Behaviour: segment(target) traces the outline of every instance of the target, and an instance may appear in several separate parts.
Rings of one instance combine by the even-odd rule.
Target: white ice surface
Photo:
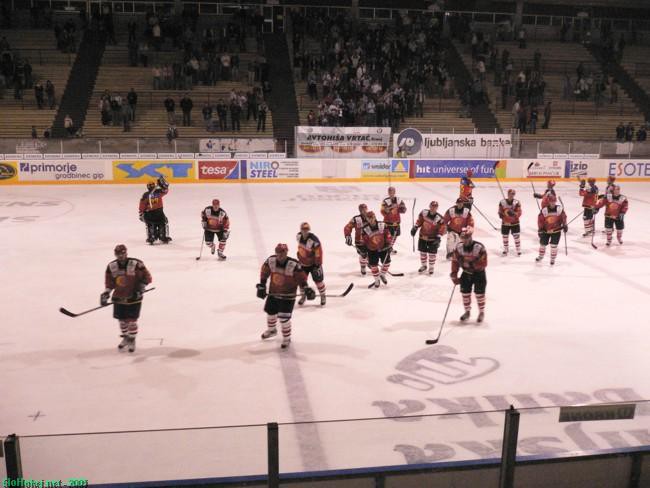
[[[149,247],[136,211],[141,186],[0,187],[0,386],[0,435],[27,435],[216,426],[375,417],[404,414],[446,414],[454,404],[463,403],[466,410],[495,410],[511,403],[518,407],[650,398],[649,296],[650,242],[646,216],[650,208],[650,186],[638,183],[623,183],[623,192],[630,200],[623,245],[605,249],[602,211],[597,217],[596,251],[584,237],[581,217],[571,224],[566,257],[562,240],[556,265],[537,264],[536,206],[528,183],[512,183],[523,205],[522,256],[501,257],[501,238],[475,210],[476,238],[489,248],[486,323],[477,326],[475,301],[471,322],[460,325],[461,295],[456,293],[439,346],[424,346],[425,338],[436,335],[452,286],[442,244],[434,277],[418,275],[419,257],[411,252],[411,204],[417,197],[416,214],[435,198],[443,211],[451,205],[459,188],[453,183],[397,183],[397,190],[408,206],[391,271],[407,273],[375,291],[365,288],[372,278],[359,276],[356,252],[344,243],[342,228],[363,201],[377,212],[387,184],[343,184],[173,185],[165,203],[173,243]],[[22,439],[25,475],[36,477],[85,476],[96,482],[261,474],[265,467],[264,427],[246,429]],[[489,457],[489,449],[479,453],[465,442],[499,440],[503,429],[501,415],[374,421],[280,427],[283,472]],[[278,339],[264,342],[258,337],[265,328],[263,302],[254,296],[260,265],[278,242],[287,242],[293,256],[300,222],[309,221],[324,245],[327,292],[339,293],[352,281],[356,286],[346,299],[331,298],[324,309],[311,302],[294,312],[292,347],[281,352]],[[152,272],[156,289],[145,297],[135,354],[117,352],[119,327],[108,309],[72,319],[57,312],[61,305],[75,312],[97,305],[106,267],[116,243],[126,243],[130,256],[141,258]],[[201,261],[196,261],[201,240],[200,211],[217,196],[233,222],[225,263],[205,249]],[[549,452],[551,446],[570,451],[588,449],[589,441],[557,425],[557,409],[522,417],[522,432],[539,437],[557,429],[556,441],[547,439],[545,447],[520,445],[521,455]],[[650,443],[648,409],[641,410],[632,424],[582,427],[615,434],[592,436],[593,449]],[[497,225],[496,208],[501,195],[495,183],[479,181],[475,194],[477,207]],[[560,183],[558,188],[571,219],[581,210],[576,184]],[[175,442],[184,446],[181,463],[174,461]]]

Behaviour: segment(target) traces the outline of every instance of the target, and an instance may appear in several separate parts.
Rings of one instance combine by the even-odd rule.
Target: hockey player
[[[617,185],[615,184],[616,178],[615,176],[608,176],[607,181],[607,183],[604,195],[599,195],[599,199],[605,197],[610,194],[612,193],[614,185],[615,186]]]
[[[113,317],[119,321],[122,340],[118,346],[119,351],[127,347],[129,352],[135,352],[135,340],[138,329],[137,321],[139,317],[142,304],[143,293],[147,284],[152,283],[152,277],[142,261],[138,259],[128,257],[126,245],[120,244],[115,247],[114,252],[116,259],[109,263],[105,272],[105,291],[100,294],[100,303],[103,307],[108,304],[112,293]]]
[[[163,210],[163,197],[168,194],[169,185],[162,175],[156,182],[150,181],[147,185],[147,191],[142,196],[139,203],[139,212],[140,220],[146,224],[147,228],[147,237],[146,242],[153,245],[156,239],[166,244],[172,240],[169,236],[168,221]]]
[[[461,198],[457,198],[455,206],[449,208],[444,215],[444,223],[447,229],[447,241],[446,248],[447,250],[446,259],[451,259],[456,246],[459,241],[461,230],[465,227],[474,227],[474,221],[469,209],[465,207],[465,203]]]
[[[368,252],[363,240],[362,229],[366,222],[367,204],[360,204],[358,208],[359,214],[355,216],[348,222],[344,228],[345,243],[349,246],[353,245],[352,232],[354,228],[354,243],[359,257],[360,271],[362,275],[366,275],[366,268],[368,264]]]
[[[613,185],[611,193],[606,195],[597,202],[596,208],[605,207],[605,227],[607,239],[606,245],[611,246],[613,230],[614,225],[617,231],[617,239],[619,244],[623,244],[622,238],[624,227],[624,217],[628,209],[628,199],[621,194],[619,185]]]
[[[459,198],[464,201],[464,206],[471,211],[474,199],[473,200],[472,192],[475,186],[471,179],[473,175],[473,169],[468,169],[465,176],[462,176],[460,180],[460,191]]]
[[[434,267],[441,238],[446,232],[446,228],[443,217],[437,211],[439,202],[433,201],[429,203],[429,208],[421,211],[411,231],[411,235],[415,236],[419,228],[418,250],[420,254],[420,259],[421,265],[417,272],[422,273],[427,272],[427,259],[429,267],[428,272],[431,276],[434,272]]]
[[[514,189],[509,189],[507,192],[508,197],[500,201],[498,209],[498,214],[502,221],[501,230],[503,245],[502,255],[505,256],[508,254],[509,244],[509,234],[512,233],[516,248],[517,256],[521,256],[520,239],[520,219],[522,211],[520,202],[514,198],[516,193]]]
[[[315,283],[320,295],[321,306],[326,305],[326,286],[324,282],[324,275],[322,266],[323,256],[323,250],[319,239],[311,231],[310,224],[304,221],[300,227],[300,231],[297,235],[298,249],[297,254],[299,262],[307,276],[311,275]],[[307,298],[303,293],[299,301],[299,305],[303,305]]]
[[[534,193],[534,197],[541,200],[541,209],[548,207],[549,203],[549,195],[557,196],[554,188],[555,186],[555,180],[547,180],[547,187],[543,193]]]
[[[227,259],[224,253],[227,239],[229,238],[230,230],[230,225],[229,218],[225,210],[221,208],[219,199],[212,199],[212,206],[208,206],[201,212],[202,226],[204,230],[204,239],[206,244],[211,250],[211,254],[215,253],[214,235],[217,235],[218,243],[218,256],[221,261]]]
[[[536,262],[540,262],[544,257],[546,251],[546,247],[550,240],[551,252],[550,264],[554,266],[558,250],[557,250],[562,231],[568,232],[567,218],[562,205],[557,203],[556,195],[548,195],[548,206],[542,208],[538,216],[538,235],[540,239],[540,243],[539,254],[536,258]]]
[[[384,222],[378,222],[374,213],[371,211],[366,214],[367,222],[362,231],[364,242],[367,249],[368,249],[369,263],[374,280],[374,282],[370,287],[380,288],[380,280],[387,285],[387,280],[386,275],[389,269],[391,260],[391,256],[392,236],[388,227]],[[380,272],[379,268],[379,262],[383,263]]]
[[[472,287],[474,290],[479,310],[479,314],[476,321],[480,323],[484,321],[485,299],[485,293],[487,282],[485,270],[487,266],[487,253],[483,244],[473,240],[472,235],[474,230],[470,227],[464,227],[461,232],[461,242],[456,245],[453,258],[450,276],[453,283],[460,286],[463,299],[464,312],[460,319],[462,321],[466,321],[470,316]],[[458,271],[461,267],[463,271],[459,279],[457,275]]]
[[[588,178],[589,187],[587,189],[584,178],[580,180],[579,195],[583,197],[582,205],[583,209],[584,237],[588,236],[594,233],[595,215],[595,207],[598,200],[598,190],[595,178]]]
[[[401,217],[399,216],[407,211],[406,206],[402,199],[396,197],[396,189],[392,186],[388,188],[388,197],[383,200],[381,206],[381,213],[383,217],[383,222],[390,232],[392,239],[392,245],[394,246],[397,238],[401,233],[400,222],[401,224]],[[392,253],[397,253],[393,248]]]
[[[261,339],[267,339],[277,335],[276,325],[279,319],[282,330],[283,340],[281,345],[283,349],[289,347],[291,340],[291,317],[295,303],[297,287],[301,287],[301,292],[310,300],[315,298],[315,293],[313,289],[307,286],[307,276],[297,260],[288,257],[288,246],[284,244],[278,244],[275,249],[275,254],[266,259],[261,268],[260,281],[256,286],[258,298],[266,299],[264,310],[267,314],[267,328],[261,335]],[[270,278],[268,295],[266,289],[266,281]]]

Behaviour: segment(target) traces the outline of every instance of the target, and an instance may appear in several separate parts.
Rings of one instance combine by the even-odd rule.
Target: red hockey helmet
[[[155,188],[156,184],[155,182],[151,181],[147,183],[147,188],[150,192],[151,191]]]
[[[288,248],[287,244],[282,243],[278,243],[275,248],[275,253],[278,254],[288,254]]]
[[[472,177],[474,173],[472,169],[468,169],[466,172],[466,176],[471,178]]]
[[[375,220],[376,218],[375,213],[372,211],[370,211],[366,213],[366,218],[369,220]]]
[[[587,179],[588,183],[591,185],[595,184],[596,183],[596,179],[592,177],[591,177]]]
[[[616,181],[616,177],[614,176],[609,176],[607,180],[609,184],[610,183],[614,183],[612,182]]]
[[[516,193],[514,189],[508,189],[507,194],[510,196],[514,196]]]
[[[548,188],[551,188],[555,186],[556,182],[553,180],[548,180],[547,185]]]
[[[121,255],[126,255],[127,253],[127,249],[125,245],[123,244],[117,244],[114,249],[114,253],[116,256]]]
[[[302,231],[310,231],[311,229],[310,224],[307,222],[303,222],[302,224],[301,222],[300,229]]]

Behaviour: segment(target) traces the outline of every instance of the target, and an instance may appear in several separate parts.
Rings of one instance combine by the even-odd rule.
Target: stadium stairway
[[[63,123],[66,115],[70,115],[77,130],[83,127],[85,117],[92,94],[105,46],[105,39],[98,39],[87,29],[82,38],[75,61],[72,67],[66,87],[60,102],[57,114],[53,124],[52,137],[68,137]]]
[[[455,85],[459,95],[462,99],[466,89],[472,81],[471,73],[464,64],[461,54],[450,40],[445,39],[445,47],[450,54],[447,58],[449,64],[448,68],[455,81]],[[470,111],[473,123],[479,133],[486,133],[503,132],[496,117],[487,104],[473,105]]]
[[[592,55],[600,64],[604,72],[611,73],[620,85],[627,93],[639,110],[644,116],[646,120],[650,120],[650,97],[648,94],[626,70],[620,63],[608,60],[602,47],[603,46],[591,44],[586,46]]]
[[[294,148],[295,140],[294,127],[300,124],[298,108],[287,41],[284,33],[265,34],[265,56],[269,65],[269,73],[268,77],[272,90],[265,95],[268,104],[273,114],[273,123],[274,137],[280,141],[287,140],[287,155],[295,154]]]

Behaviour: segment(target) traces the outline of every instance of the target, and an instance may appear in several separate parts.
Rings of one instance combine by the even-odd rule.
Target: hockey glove
[[[547,233],[543,230],[538,230],[538,236],[540,239],[544,237],[546,234]]]
[[[305,286],[302,290],[303,294],[306,296],[307,300],[314,300],[316,296],[314,289],[308,286]]]
[[[262,299],[266,298],[267,294],[266,292],[266,288],[265,284],[261,283],[260,283],[256,285],[256,296],[261,299]]]
[[[618,217],[618,222],[623,223],[624,221],[624,215],[626,214],[620,214]]]
[[[145,221],[144,216],[143,212],[142,214],[141,212],[139,215],[139,219],[142,223],[143,222]]]
[[[207,223],[206,221],[202,221],[202,228],[205,229],[207,228]]]
[[[584,189],[586,184],[585,180],[583,179],[581,179],[580,182],[580,189]]]
[[[169,186],[168,182],[165,180],[164,176],[160,176],[157,181],[158,186],[163,189],[167,189]]]
[[[508,209],[507,212],[507,214],[511,217],[515,217],[516,214],[515,213],[512,209]]]
[[[229,230],[224,230],[222,234],[222,240],[224,241],[228,239],[230,234]]]
[[[410,232],[411,236],[415,236],[415,235],[417,232],[418,227],[417,226],[413,226]]]
[[[452,273],[451,275],[450,273],[450,277],[452,281],[455,285],[457,285],[461,282],[460,281],[457,275]]]
[[[352,237],[351,235],[347,235],[346,237],[345,235],[345,241],[346,245],[351,246],[352,246]]]
[[[565,233],[569,232],[568,231],[568,225],[564,225],[563,228],[562,228]]]
[[[102,306],[106,306],[109,304],[110,294],[111,293],[110,290],[105,290],[107,291],[102,292],[100,296],[100,305]]]
[[[594,215],[598,214],[598,213],[600,209],[601,208],[593,208],[593,213]]]
[[[139,283],[136,287],[132,296],[131,297],[130,301],[133,302],[139,302],[142,300],[144,289],[145,291],[146,284],[144,283]]]

